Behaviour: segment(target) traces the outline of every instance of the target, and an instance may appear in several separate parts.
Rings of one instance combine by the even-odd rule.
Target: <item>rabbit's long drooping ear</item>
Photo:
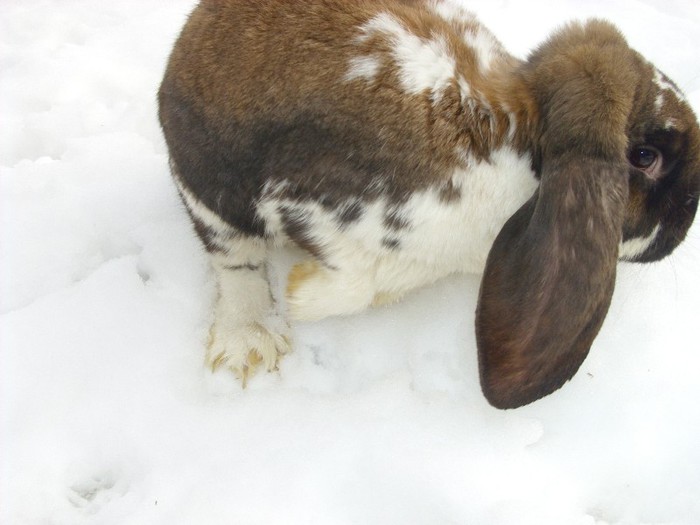
[[[561,387],[578,370],[600,328],[609,306],[614,286],[618,250],[628,193],[625,128],[633,105],[637,75],[633,55],[617,31],[604,22],[592,22],[584,26],[569,26],[551,39],[530,58],[524,76],[540,110],[539,152],[541,181],[538,191],[504,226],[491,249],[481,287],[476,323],[482,390],[491,404],[500,408],[514,408],[534,401]]]

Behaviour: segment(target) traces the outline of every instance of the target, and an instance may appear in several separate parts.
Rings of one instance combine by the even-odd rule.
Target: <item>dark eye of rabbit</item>
[[[654,148],[644,146],[646,147],[637,147],[632,150],[629,157],[630,163],[637,168],[645,171],[653,168],[659,156],[659,154]]]

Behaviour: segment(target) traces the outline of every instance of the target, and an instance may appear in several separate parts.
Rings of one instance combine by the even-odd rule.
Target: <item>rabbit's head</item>
[[[605,21],[568,25],[535,51],[524,65],[521,76],[535,100],[538,116],[532,155],[541,184],[535,195],[507,221],[490,251],[480,292],[476,323],[482,389],[493,406],[511,408],[530,403],[561,387],[578,370],[601,326],[612,297],[618,258],[631,261],[654,261],[666,256],[683,240],[695,216],[700,192],[700,132],[695,116],[676,86],[628,45],[618,31]]]

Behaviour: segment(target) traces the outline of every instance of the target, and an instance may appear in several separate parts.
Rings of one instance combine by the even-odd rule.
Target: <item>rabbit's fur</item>
[[[557,389],[577,371],[602,323],[612,296],[617,260],[652,261],[668,255],[683,239],[695,215],[700,191],[700,134],[695,116],[677,87],[628,45],[612,24],[598,20],[564,26],[523,62],[511,56],[469,12],[446,2],[337,0],[289,1],[203,0],[194,10],[174,47],[159,94],[160,118],[170,152],[173,177],[218,277],[219,294],[208,354],[211,366],[227,365],[245,380],[258,364],[271,370],[290,345],[285,329],[270,322],[274,309],[264,266],[270,249],[290,241],[306,250],[310,258],[291,269],[287,287],[287,309],[291,318],[308,320],[358,312],[370,306],[397,300],[408,291],[455,272],[483,272],[476,326],[482,387],[490,403],[503,408],[524,405]]]

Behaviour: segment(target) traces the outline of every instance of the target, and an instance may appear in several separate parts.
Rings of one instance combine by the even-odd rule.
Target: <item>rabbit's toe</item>
[[[215,323],[211,329],[206,361],[213,371],[223,366],[233,371],[245,387],[249,377],[252,377],[261,366],[268,371],[275,370],[281,356],[290,351],[290,341],[286,336],[270,331],[258,323],[229,327],[224,326],[220,323]]]

